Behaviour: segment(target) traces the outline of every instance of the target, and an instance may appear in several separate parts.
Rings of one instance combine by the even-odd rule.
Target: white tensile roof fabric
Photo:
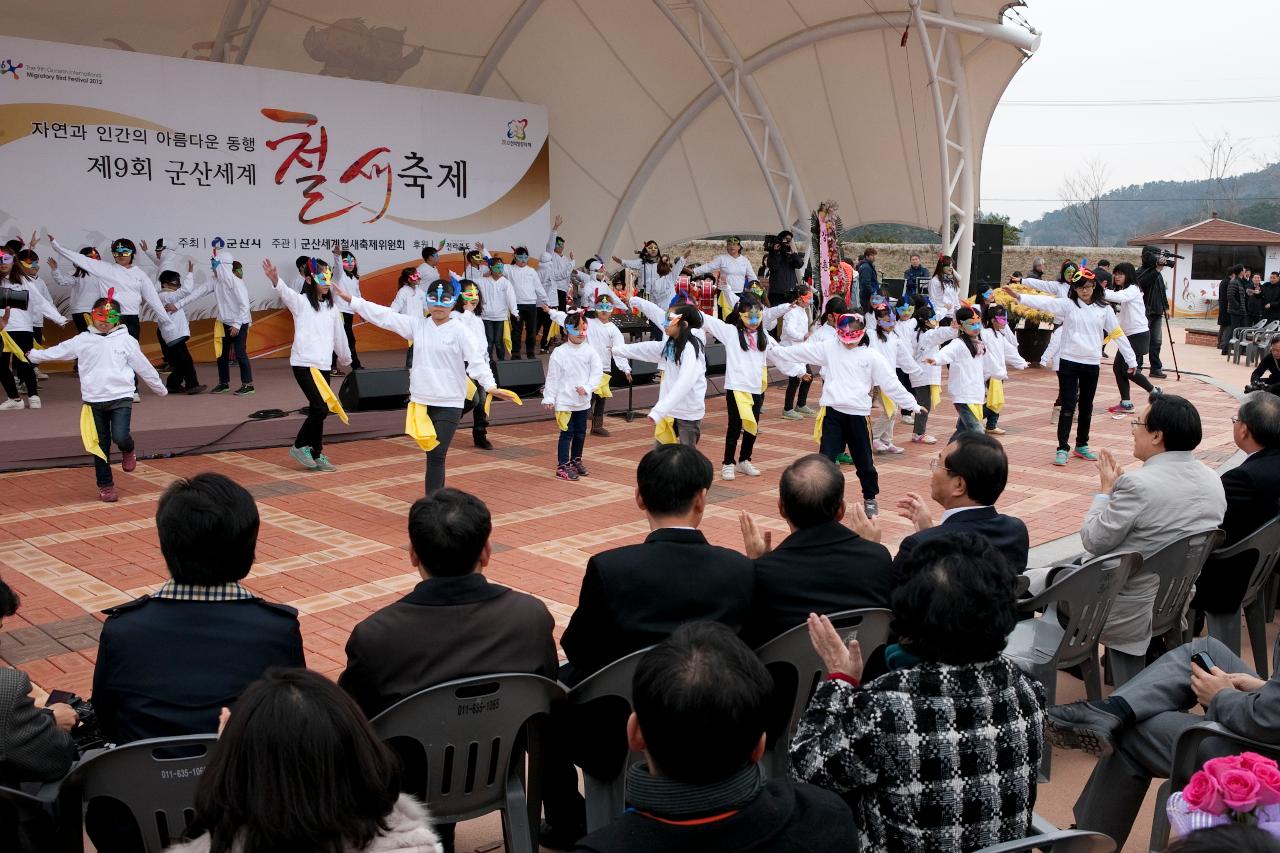
[[[223,32],[227,60],[273,69],[351,77],[539,103],[550,109],[552,208],[566,217],[565,234],[580,257],[599,247],[607,254],[629,255],[645,238],[665,243],[712,234],[773,232],[783,227],[762,172],[732,109],[720,95],[708,70],[669,17],[689,14],[678,0],[327,0],[135,0],[127,4],[45,0],[38,4],[21,4],[6,15],[6,32],[15,36],[173,56],[208,58]],[[928,70],[914,26],[906,48],[898,44],[911,8],[908,0],[694,0],[702,3],[751,72],[792,161],[809,208],[828,198],[837,201],[846,227],[869,222],[894,222],[939,228],[943,209],[938,134]],[[987,128],[996,103],[1028,53],[1006,42],[966,32],[958,37],[968,91],[971,163],[975,185]],[[1006,0],[923,0],[927,13],[945,4],[959,20],[994,25],[1010,5]],[[789,222],[807,218],[808,211],[791,210]]]

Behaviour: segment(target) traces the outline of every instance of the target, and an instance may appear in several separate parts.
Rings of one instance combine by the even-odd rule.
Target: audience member
[[[1000,654],[1017,619],[1013,573],[991,544],[979,536],[967,533],[923,543],[898,567],[892,596],[893,632],[903,639],[886,650],[889,672],[864,685],[859,683],[864,665],[857,640],[845,644],[826,616],[809,616],[811,637],[831,676],[817,688],[790,747],[795,777],[842,794],[853,810],[859,843],[848,847],[865,851],[969,850],[1024,837],[1029,832],[1042,749],[1044,689]]]
[[[898,504],[900,515],[913,523],[916,531],[901,542],[894,563],[900,565],[909,558],[914,549],[925,542],[962,533],[981,535],[997,550],[1016,573],[1025,571],[1028,561],[1029,541],[1027,527],[1020,519],[1000,513],[994,508],[1008,481],[1008,460],[1001,442],[986,433],[961,433],[931,462],[930,497],[945,509],[936,527],[923,497],[910,492]],[[865,539],[881,542],[882,530],[877,519],[867,517],[861,506],[854,504],[852,525]]]
[[[766,706],[773,685],[769,673],[750,649],[725,626],[704,621],[684,625],[642,657],[634,676],[633,711],[626,725],[631,751],[643,753],[645,760],[629,768],[625,785],[629,810],[614,822],[579,841],[577,851],[729,851],[768,850],[775,853],[853,850],[854,828],[848,808],[832,793],[784,778],[766,781],[759,763],[765,749]]]
[[[782,474],[779,485],[778,510],[791,532],[776,548],[771,548],[771,534],[761,533],[754,519],[745,511],[740,516],[746,553],[755,560],[754,603],[742,638],[754,648],[805,622],[809,612],[829,614],[852,609],[888,607],[892,570],[890,554],[881,544],[864,539],[841,523],[845,513],[845,476],[836,464],[818,453],[796,459]]]
[[[39,709],[31,697],[33,687],[27,674],[15,668],[0,665],[0,784],[13,787],[22,782],[50,782],[64,777],[76,757],[76,748],[69,733],[77,723],[76,712],[66,703],[53,703]],[[0,579],[0,626],[5,618],[15,615],[20,603],[18,595]],[[0,832],[0,840],[6,837]]]
[[[1238,448],[1248,455],[1239,465],[1221,474],[1221,481],[1226,500],[1226,510],[1221,525],[1226,537],[1219,547],[1235,544],[1280,514],[1280,397],[1264,392],[1255,392],[1247,395],[1233,420],[1233,438]],[[1240,606],[1253,566],[1251,559],[1223,562],[1209,561],[1197,580],[1193,608],[1211,613],[1234,613]]]
[[[274,669],[248,687],[228,720],[197,787],[195,839],[170,849],[171,853],[272,853],[279,851],[323,851],[327,853],[435,853],[441,849],[425,807],[401,791],[397,760],[372,729],[354,702],[337,686],[319,674],[299,669]]]
[[[1047,712],[1046,736],[1058,747],[1088,751],[1100,758],[1073,809],[1079,828],[1107,833],[1122,849],[1153,777],[1169,778],[1175,744],[1184,731],[1208,719],[1245,738],[1273,743],[1280,724],[1280,674],[1273,672],[1270,680],[1259,679],[1249,666],[1217,639],[1196,639],[1165,654],[1112,693],[1107,699],[1052,706]],[[1208,672],[1191,662],[1194,653],[1206,653],[1214,667]],[[1203,716],[1186,712],[1198,703],[1206,709]]]
[[[1280,840],[1259,827],[1242,824],[1227,824],[1194,831],[1170,844],[1169,853],[1280,853]]]
[[[535,597],[489,582],[481,572],[490,560],[492,522],[487,506],[476,497],[447,487],[415,502],[408,515],[409,559],[422,579],[410,594],[372,614],[355,627],[346,645],[347,667],[337,681],[371,718],[396,702],[422,690],[450,680],[493,673],[524,672],[557,678],[557,652],[552,633],[554,622],[545,605]]]
[[[247,490],[221,474],[206,473],[172,483],[159,498],[156,519],[160,548],[172,578],[155,593],[111,609],[102,628],[91,697],[105,738],[120,744],[140,739],[214,732],[221,707],[232,706],[241,692],[271,666],[306,666],[296,609],[262,600],[239,584],[253,566],[260,521],[255,501]]]

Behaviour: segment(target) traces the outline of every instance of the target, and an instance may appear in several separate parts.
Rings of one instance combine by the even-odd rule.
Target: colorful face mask
[[[667,316],[668,324],[680,322],[682,319],[681,315],[677,312],[668,312]]]
[[[1003,315],[997,315],[993,317],[992,321],[994,325],[1002,327],[1006,325],[1008,321],[1007,316]]]
[[[0,254],[0,264],[12,264],[14,260],[14,255],[4,252]]]
[[[344,270],[349,271],[355,268],[355,262],[354,258],[344,257],[342,260],[342,266]]]
[[[490,263],[489,267],[492,274],[500,276],[504,272],[504,265],[499,262],[495,261]]]
[[[861,341],[865,333],[864,319],[854,314],[843,314],[837,321],[836,329],[837,337],[844,343],[857,343]]]
[[[313,274],[313,278],[318,285],[325,286],[331,286],[332,274],[331,270],[327,268],[323,268]]]
[[[39,261],[34,262],[20,261],[21,267],[26,271],[34,275],[39,269]]]
[[[746,326],[759,326],[763,320],[763,314],[759,309],[753,308],[750,310],[738,313]]]
[[[904,320],[911,318],[914,313],[914,306],[910,305],[906,305],[904,306],[900,306],[896,309],[898,317]]]
[[[762,297],[764,294],[764,288],[754,281],[750,286],[750,292],[758,297]]]
[[[726,246],[730,247],[736,246],[741,247],[741,239],[735,236],[732,236],[726,239]]]
[[[517,263],[527,263],[529,255],[525,254],[518,254],[514,257]]]
[[[96,249],[91,249],[83,254],[87,257],[97,260],[101,260],[100,255]]]
[[[407,281],[412,282],[416,282],[420,280],[420,276],[418,273],[414,272],[407,277]]]
[[[445,287],[441,284],[432,289],[427,291],[425,298],[426,304],[431,307],[443,307],[452,308],[457,300],[457,294],[451,291],[446,292]]]
[[[812,293],[806,293],[798,295],[797,299],[798,302],[803,305],[809,305],[812,301]]]
[[[895,322],[892,316],[877,317],[877,324],[881,329],[890,330],[894,329]]]
[[[112,247],[112,254],[115,256],[132,256],[134,253],[133,249],[123,245],[117,245]]]
[[[973,320],[962,323],[964,330],[972,334],[976,334],[981,332],[982,326],[981,321]]]
[[[611,302],[602,300],[595,303],[594,310],[598,313],[612,313],[613,307]]]
[[[569,325],[565,327],[568,334],[574,337],[587,338],[587,325],[579,320],[579,325]]]
[[[562,237],[556,237],[555,244],[557,246],[562,246],[566,243]]]
[[[92,319],[96,322],[103,323],[107,323],[114,326],[118,324],[120,320],[120,312],[108,304],[92,309],[91,314]]]
[[[462,301],[468,303],[473,303],[478,302],[479,299],[478,290],[469,286],[462,292],[461,297]]]
[[[993,296],[993,291],[989,288],[979,295],[981,299],[989,301]]]

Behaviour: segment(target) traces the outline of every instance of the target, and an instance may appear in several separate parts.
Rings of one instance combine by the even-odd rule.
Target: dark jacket
[[[1269,320],[1280,320],[1280,283],[1272,285],[1269,281],[1263,284],[1261,297],[1263,317]]]
[[[1269,351],[1262,358],[1251,374],[1250,384],[1261,381],[1271,385],[1280,383],[1280,366]]]
[[[533,596],[491,583],[479,573],[456,577],[442,577],[421,581],[408,595],[370,615],[356,626],[346,644],[347,667],[337,681],[371,718],[400,700],[429,687],[455,679],[495,673],[532,673],[554,679],[558,676],[557,652],[552,633],[554,622],[545,604]]]
[[[668,822],[631,810],[579,841],[574,850],[616,853],[688,853],[754,851],[773,853],[839,853],[855,849],[856,832],[851,811],[840,797],[823,789],[785,779],[775,779],[768,782],[758,795],[745,806],[721,819],[684,825]]]
[[[1156,265],[1141,267],[1137,272],[1136,283],[1143,294],[1147,317],[1160,317],[1167,311],[1169,306],[1164,277]]]
[[[828,614],[859,608],[887,608],[892,584],[892,562],[890,554],[884,546],[862,538],[841,523],[834,521],[793,532],[770,552],[755,561],[755,583],[752,613],[741,637],[754,649],[790,628],[803,624],[810,612]]]
[[[1223,473],[1221,478],[1227,502],[1226,513],[1220,526],[1226,535],[1220,547],[1236,544],[1280,513],[1280,449],[1264,449],[1253,454],[1235,468]],[[1229,562],[1209,560],[1197,581],[1193,607],[1213,613],[1232,613],[1240,606],[1257,553],[1247,552],[1242,559]]]
[[[752,561],[739,552],[709,544],[699,530],[666,528],[652,531],[643,543],[606,551],[592,557],[587,564],[577,607],[560,641],[572,670],[564,676],[576,682],[623,656],[666,639],[679,625],[692,620],[718,621],[740,632],[750,613],[754,578]]]
[[[1029,545],[1027,528],[1020,519],[998,513],[993,507],[978,507],[954,514],[938,525],[910,535],[903,540],[894,561],[895,568],[905,561],[913,549],[926,542],[941,536],[960,533],[973,533],[985,537],[995,549],[1001,552],[1015,572],[1021,573],[1027,568]]]
[[[1227,326],[1231,325],[1231,321],[1230,314],[1231,310],[1230,305],[1231,291],[1236,281],[1235,275],[1232,275],[1222,280],[1219,285],[1218,296],[1218,303],[1219,307],[1218,322],[1218,326]]]
[[[0,667],[0,784],[12,787],[21,782],[46,782],[58,780],[65,776],[76,757],[76,748],[69,734],[57,727],[51,712],[36,707],[29,694],[33,686],[25,672],[8,667]]]
[[[789,293],[797,288],[799,282],[796,271],[804,267],[804,254],[794,251],[788,253],[778,252],[768,252],[763,259],[768,272],[769,290],[771,301],[776,303],[775,296],[781,296]]]
[[[1246,312],[1252,322],[1256,322],[1256,320],[1261,318],[1263,301],[1261,293],[1261,286],[1259,285],[1256,290],[1252,281],[1244,285],[1246,308]]]
[[[932,274],[930,270],[922,264],[918,267],[908,267],[903,275],[904,281],[904,302],[918,292],[927,292],[927,286]]]
[[[305,667],[304,653],[296,609],[256,598],[219,602],[183,601],[146,596],[106,611],[108,617],[102,627],[93,682],[92,701],[106,738],[117,743],[216,731],[221,707],[232,707],[241,692],[272,666]]]
[[[1236,278],[1228,284],[1228,307],[1231,315],[1239,316],[1247,314],[1247,305],[1246,294],[1247,284],[1244,279]]]
[[[874,261],[864,258],[857,266],[861,304],[864,310],[870,311],[871,305],[871,295],[880,293],[881,287]]]

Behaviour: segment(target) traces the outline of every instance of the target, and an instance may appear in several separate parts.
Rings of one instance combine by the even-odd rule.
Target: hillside
[[[1134,236],[1203,220],[1215,209],[1224,218],[1272,230],[1280,230],[1280,163],[1274,163],[1261,170],[1240,175],[1227,180],[1234,183],[1238,196],[1232,200],[1230,190],[1225,191],[1210,180],[1186,181],[1159,181],[1113,189],[1101,197],[1100,245],[1118,247]],[[1072,244],[1080,241],[1081,236],[1065,208],[1059,208],[1035,220],[1022,222],[1023,243],[1038,245]]]

